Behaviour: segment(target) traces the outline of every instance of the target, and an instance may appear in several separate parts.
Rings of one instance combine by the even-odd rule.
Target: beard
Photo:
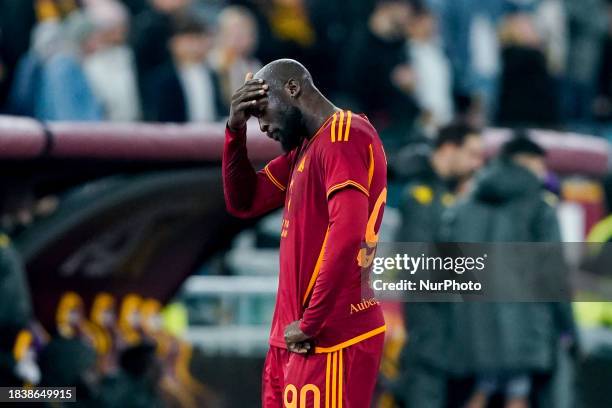
[[[307,131],[304,125],[302,113],[295,107],[288,107],[283,116],[284,119],[282,128],[279,132],[279,137],[282,149],[286,152],[288,152],[298,147],[307,135]]]

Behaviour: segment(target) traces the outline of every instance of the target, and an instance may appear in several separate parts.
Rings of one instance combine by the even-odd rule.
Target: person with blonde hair
[[[220,13],[218,21],[217,45],[211,54],[210,61],[212,66],[219,74],[222,95],[227,105],[231,102],[231,97],[234,91],[242,85],[247,72],[257,72],[261,67],[261,63],[252,55],[258,43],[257,28],[257,23],[252,13],[244,7],[238,6],[228,6]]]

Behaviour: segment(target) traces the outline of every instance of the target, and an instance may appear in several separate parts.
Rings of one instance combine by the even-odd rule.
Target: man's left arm
[[[363,240],[368,218],[368,197],[362,192],[354,188],[346,188],[335,193],[328,201],[328,209],[330,221],[328,235],[322,265],[313,290],[311,298],[302,318],[300,328],[309,338],[314,337],[318,334],[329,312],[335,305],[336,297],[342,285],[349,284],[351,278],[360,279],[359,276],[352,277],[348,275],[349,271],[354,271],[360,246]]]
[[[305,345],[305,341],[318,335],[331,311],[336,305],[336,300],[342,286],[361,281],[357,265],[357,256],[363,242],[368,221],[370,180],[374,167],[372,151],[372,140],[369,135],[351,125],[347,133],[341,115],[337,123],[338,134],[342,134],[339,129],[344,129],[346,136],[342,139],[326,141],[321,150],[320,163],[326,191],[329,222],[321,266],[303,315],[301,321],[290,324],[285,331],[285,338],[290,351],[304,352],[300,344]],[[347,127],[351,122],[351,117],[349,112],[346,123]],[[297,350],[290,349],[297,343]],[[334,130],[332,122],[332,135]]]

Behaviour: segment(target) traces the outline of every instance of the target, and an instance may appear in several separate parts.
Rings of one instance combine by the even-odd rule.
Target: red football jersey
[[[386,160],[380,137],[365,116],[354,114],[349,111],[339,111],[329,118],[314,136],[298,148],[271,161],[258,173],[256,179],[247,177],[255,198],[249,208],[232,208],[231,204],[240,202],[236,184],[240,174],[245,172],[236,165],[235,154],[229,154],[240,150],[241,161],[246,154],[243,140],[229,132],[224,159],[224,176],[228,206],[237,215],[254,216],[284,204],[281,236],[279,285],[269,344],[285,348],[284,329],[289,323],[304,318],[304,331],[309,335],[307,328],[316,330],[314,337],[317,352],[327,352],[342,348],[383,332],[385,325],[380,307],[371,292],[362,293],[363,274],[358,257],[361,247],[357,243],[350,257],[337,265],[341,270],[335,270],[334,246],[339,245],[337,231],[333,243],[327,240],[330,229],[329,200],[342,189],[351,188],[366,196],[368,201],[368,220],[366,230],[358,233],[371,245],[377,238],[386,199]],[[322,324],[308,321],[308,307],[321,292],[332,289],[334,298],[333,306],[326,313]],[[321,270],[342,274],[331,289],[317,284],[317,279]],[[350,215],[351,207],[347,204],[346,212]],[[239,147],[231,147],[232,143],[238,143]],[[233,168],[227,165],[233,162]]]

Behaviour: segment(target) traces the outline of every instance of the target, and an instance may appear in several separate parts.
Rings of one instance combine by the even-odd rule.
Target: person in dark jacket
[[[440,129],[431,149],[425,145],[405,147],[397,156],[394,171],[399,178],[406,181],[400,206],[402,217],[402,223],[395,240],[402,242],[434,242],[443,211],[447,207],[454,201],[454,196],[462,182],[470,178],[483,164],[483,145],[479,130],[463,122],[455,122]]]
[[[562,339],[575,339],[575,330],[570,305],[566,303],[493,303],[464,302],[449,304],[448,352],[450,371],[459,376],[472,375],[476,377],[476,386],[466,406],[470,408],[485,408],[493,395],[502,395],[508,408],[528,408],[531,398],[535,399],[533,387],[536,376],[547,375],[551,386],[561,350]],[[466,199],[458,203],[445,214],[441,237],[448,242],[559,242],[561,238],[553,201],[542,187],[546,174],[545,151],[525,135],[520,135],[504,144],[500,158],[492,163],[478,176],[473,190]],[[544,260],[509,256],[500,267],[512,264],[517,276],[504,276],[505,285],[519,287],[523,283],[519,271],[543,267]],[[546,400],[541,392],[537,407],[572,407],[571,396],[555,392],[550,400]],[[562,388],[571,395],[571,383]]]
[[[152,120],[162,122],[173,122],[177,123],[194,122],[211,122],[216,121],[227,114],[227,107],[224,105],[218,76],[213,69],[208,66],[206,60],[210,47],[211,39],[206,26],[198,17],[185,15],[176,17],[173,22],[173,33],[169,40],[169,48],[173,59],[153,72],[150,82],[151,89],[147,93],[153,96]]]
[[[402,146],[409,138],[408,136],[419,113],[419,109],[413,96],[414,74],[409,64],[405,37],[411,14],[410,3],[404,0],[376,0],[374,8],[366,23],[356,29],[342,49],[342,62],[339,66],[337,81],[342,94],[355,109],[365,112],[381,131],[381,135],[386,148]]]
[[[189,13],[192,0],[147,0],[151,5],[136,16],[133,21],[130,41],[134,54],[136,65],[140,95],[142,103],[143,114],[146,119],[151,119],[152,112],[150,103],[152,96],[149,92],[152,88],[150,81],[152,73],[161,66],[169,62],[171,58],[167,45],[172,33],[172,21],[174,16]]]
[[[460,182],[468,178],[483,164],[483,150],[482,141],[478,130],[464,123],[454,123],[441,129],[435,142],[433,150],[408,147],[398,155],[395,171],[398,176],[408,180],[402,199],[400,207],[402,222],[396,237],[396,242],[439,242],[438,232],[443,213],[455,200],[456,189]],[[446,322],[447,305],[443,303],[412,302],[405,304],[405,314],[408,336],[408,340],[400,358],[400,375],[395,392],[397,399],[402,400],[407,407],[426,407],[433,408],[446,406],[445,398],[447,377],[443,350],[447,347],[444,326]]]
[[[32,318],[32,313],[31,300],[24,266],[21,257],[14,247],[9,236],[0,231],[0,327],[9,326],[25,327],[29,324]]]
[[[502,26],[502,69],[498,102],[497,124],[501,126],[517,127],[522,126],[535,126],[547,128],[553,128],[558,126],[560,120],[558,98],[554,81],[552,76],[548,69],[546,59],[541,40],[530,15],[523,13],[515,13],[508,16]]]

